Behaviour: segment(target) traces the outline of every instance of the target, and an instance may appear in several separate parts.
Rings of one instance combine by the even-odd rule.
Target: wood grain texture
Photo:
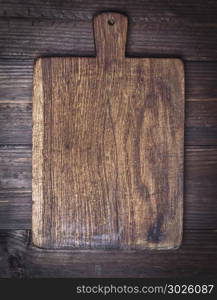
[[[31,149],[31,110],[24,101],[31,103],[32,71],[33,58],[40,55],[94,55],[94,48],[91,21],[94,14],[107,9],[121,11],[128,14],[130,26],[127,49],[127,55],[181,57],[185,59],[186,91],[186,100],[194,101],[190,107],[186,104],[185,145],[193,145],[186,147],[185,158],[184,237],[182,246],[179,250],[167,252],[144,252],[124,253],[120,251],[83,252],[79,251],[48,251],[30,247],[26,231],[10,231],[0,230],[0,277],[69,277],[162,277],[194,277],[192,278],[215,276],[217,271],[216,256],[217,196],[217,154],[216,147],[207,145],[217,145],[217,131],[214,102],[217,98],[217,61],[206,61],[216,59],[216,30],[217,0],[211,0],[175,0],[171,1],[163,0],[94,0],[53,1],[34,0],[30,1],[0,0],[1,31],[0,46],[0,102],[8,102],[8,107],[0,106],[0,131],[1,157],[0,174],[5,188],[1,192],[1,200],[0,211],[0,227],[11,229],[31,228],[31,192],[22,192],[23,185],[31,191],[31,160],[24,146],[28,144]],[[198,100],[207,103],[207,108],[202,107],[202,103],[197,105]],[[16,150],[23,162],[21,167],[17,158]],[[22,171],[29,172],[22,179]],[[204,60],[204,62],[190,61],[191,60]],[[9,182],[5,185],[5,175]],[[19,114],[17,102],[20,102]],[[6,172],[8,166],[11,172]],[[208,112],[203,114],[204,108]],[[20,143],[24,149],[22,153]],[[24,165],[30,166],[27,170]],[[15,182],[15,178],[21,178]]]
[[[0,102],[6,101],[11,102],[9,101],[15,102],[19,101],[22,102],[26,101],[31,102],[32,94],[32,81],[33,67],[34,59],[0,59],[0,83],[1,87],[0,92]]]
[[[0,200],[0,228],[4,228],[8,229],[13,228],[31,228],[31,150],[29,147],[17,146],[16,148],[12,147],[2,147],[0,150],[0,167],[2,171],[0,175],[0,185],[1,189]],[[216,212],[217,210],[215,201],[216,189],[216,152],[216,148],[212,147],[206,148],[188,147],[185,152],[185,172],[186,176],[185,185],[185,222],[186,228],[215,228],[215,221],[217,217]]]
[[[163,248],[175,248],[179,246],[182,234],[183,159],[184,119],[184,82],[183,65],[179,59],[147,59],[125,58],[127,19],[124,15],[112,13],[104,13],[94,18],[95,39],[97,58],[44,58],[38,60],[35,67],[33,105],[33,243],[41,247],[50,248],[72,247],[77,248],[122,248],[126,249]]]
[[[0,103],[5,102],[13,104],[14,103],[20,103],[22,106],[22,103],[32,102],[32,89],[33,67],[34,59],[22,58],[0,58],[0,83],[1,87],[0,92]],[[186,102],[191,101],[213,101],[217,99],[217,62],[196,62],[187,61],[185,64],[185,78],[186,84],[185,88]],[[11,106],[11,112],[13,109]]]
[[[33,58],[44,55],[83,55],[85,56],[94,55],[94,46],[91,22],[92,16],[100,12],[109,10],[123,12],[129,16],[131,27],[129,34],[129,42],[127,46],[127,53],[130,55],[164,56],[171,57],[181,57],[187,60],[194,60],[209,61],[217,59],[216,22],[217,6],[215,0],[211,0],[207,3],[202,0],[198,1],[174,0],[173,2],[165,0],[156,1],[124,0],[71,1],[64,1],[54,0],[46,2],[36,0],[32,1],[2,1],[0,8],[0,40],[1,46],[0,57],[31,57]]]
[[[32,104],[27,102],[17,103],[15,100],[11,102],[4,102],[0,103],[0,136],[1,134],[0,144],[3,145],[25,144],[31,144],[32,128]]]
[[[0,83],[1,87],[0,92],[0,145],[30,145],[32,141],[32,82],[33,60],[0,59]],[[217,145],[217,118],[216,114],[217,110],[217,63],[213,62],[187,62],[185,65],[186,89],[185,126],[185,145]]]
[[[22,147],[11,148],[5,147],[0,147],[0,166],[1,170],[0,177],[0,193],[10,192],[9,193],[14,191],[17,192],[21,191],[21,193],[26,192],[31,192],[31,152],[28,148]]]
[[[63,250],[65,251],[40,249],[31,245],[31,232],[22,230],[6,231],[0,230],[0,258],[2,258],[2,262],[0,270],[0,277],[25,278],[45,278],[49,277],[58,278],[102,277],[143,278],[207,278],[216,276],[217,266],[217,246],[216,242],[217,234],[216,230],[185,230],[182,246],[178,249],[173,251],[126,251],[112,250],[108,251],[100,250]]]
[[[211,0],[207,3],[202,0],[194,1],[196,0],[176,0],[171,3],[169,0],[152,0],[151,2],[148,0],[96,0],[94,1],[90,0],[80,1],[82,0],[66,1],[53,0],[45,2],[42,0],[33,0],[31,1],[19,0],[19,2],[12,0],[0,0],[1,5],[0,8],[0,16],[6,18],[26,18],[70,20],[78,22],[87,20],[92,21],[92,16],[98,11],[109,10],[113,10],[115,9],[120,12],[124,11],[129,15],[134,16],[132,21],[137,22],[144,23],[154,19],[163,22],[163,17],[168,20],[169,18],[177,20],[175,19],[183,18],[183,20],[203,23],[216,21],[217,8],[217,4],[215,0]]]
[[[188,98],[192,101],[186,101],[185,106],[185,145],[188,146],[206,146],[204,145],[213,146],[217,145],[217,97],[208,99],[204,95],[204,98]],[[18,101],[13,100],[9,101],[0,101],[0,136],[1,134],[0,144],[3,148],[6,145],[11,147],[15,145],[31,146],[32,140],[32,104],[30,101]]]
[[[184,184],[185,197],[184,198],[184,229],[190,230],[193,229],[208,230],[216,230],[217,210],[217,203],[216,199],[217,189],[216,181],[217,175],[217,147],[189,146],[185,148],[185,163],[184,167],[185,171]],[[0,192],[0,229],[31,229],[31,221],[32,217],[31,208],[32,199],[31,188],[31,147],[17,146],[3,147],[0,151],[0,168],[2,171],[0,174],[0,184],[1,188]]]
[[[217,99],[217,62],[188,62],[190,63],[185,63],[186,81],[186,98],[191,101],[197,100],[197,99],[201,101],[207,101]]]

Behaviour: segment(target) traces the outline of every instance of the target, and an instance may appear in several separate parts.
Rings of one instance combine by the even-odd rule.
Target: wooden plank
[[[33,64],[33,59],[0,59],[0,82],[1,86],[0,93],[0,102],[7,101],[14,101],[12,102],[20,101],[24,102],[25,101],[31,102],[32,94],[32,86]]]
[[[0,231],[0,239],[2,247],[1,255],[5,262],[0,269],[0,276],[4,276],[20,278],[39,278],[52,277],[56,278],[103,277],[116,277],[171,278],[185,278],[189,277],[194,278],[204,277],[208,278],[216,275],[217,267],[217,243],[216,245],[217,232],[212,230],[204,230],[184,231],[184,238],[182,247],[174,251],[139,251],[117,251],[112,250],[108,251],[97,250],[87,251],[89,250],[78,251],[74,250],[70,251],[52,250],[39,249],[31,245],[30,233],[26,231]]]
[[[216,60],[217,56],[216,49],[217,45],[216,38],[216,1],[211,1],[205,4],[202,0],[196,3],[192,0],[187,3],[184,1],[173,1],[172,5],[169,1],[161,1],[152,3],[145,1],[117,1],[93,1],[84,1],[83,4],[76,2],[64,4],[57,1],[51,4],[25,3],[15,3],[11,2],[2,4],[0,12],[2,16],[0,21],[1,57],[9,57],[13,56],[30,57],[34,58],[43,55],[94,55],[94,47],[91,21],[93,16],[101,11],[110,9],[126,13],[129,17],[131,24],[131,28],[128,41],[127,52],[130,55],[163,56],[170,57],[172,56],[181,57],[187,60],[199,60],[203,61],[212,60]]]
[[[184,189],[185,193],[184,200],[184,229],[216,229],[217,211],[217,203],[216,199],[217,189],[216,183],[217,171],[217,151],[216,147],[187,147],[185,150],[185,174]],[[0,229],[31,229],[31,203],[32,199],[31,190],[31,150],[29,147],[25,148],[20,146],[14,148],[4,147],[0,152],[0,168],[9,168],[11,171],[7,173],[7,184],[0,194]],[[2,171],[0,174],[0,186],[4,185],[5,179],[5,175]],[[20,178],[19,181],[16,179],[16,185],[13,178]],[[23,188],[23,180],[25,180],[25,188]],[[25,179],[22,177],[25,172]],[[22,161],[22,166],[19,162]]]
[[[185,144],[189,145],[208,146],[212,145],[216,145],[217,129],[216,127],[190,127],[189,126],[188,131],[184,132],[186,133],[185,138]]]
[[[157,278],[161,277],[168,278],[181,278],[190,276],[194,278],[207,276],[205,277],[207,278],[216,276],[216,259],[217,257],[215,253],[209,255],[205,254],[198,254],[196,250],[193,255],[183,254],[179,255],[175,253],[165,255],[161,254],[158,256],[153,253],[146,253],[145,255],[131,254],[113,255],[113,253],[103,255],[101,254],[89,255],[88,254],[84,255],[78,254],[78,256],[67,255],[52,255],[48,261],[48,254],[43,253],[38,257],[28,258],[29,266],[27,273],[30,278],[33,277],[70,278],[74,277],[76,278],[80,277],[115,278],[117,277],[122,278],[134,278],[138,277],[145,278]],[[98,261],[96,257],[100,256],[104,257],[104,261]],[[78,263],[73,263],[74,259],[81,261]]]
[[[50,254],[45,251],[36,255],[30,251],[25,252],[22,244],[28,241],[26,235],[10,233],[10,239],[7,238],[7,233],[0,232],[0,254],[1,258],[0,277],[23,277],[27,276],[34,277],[45,277],[52,276],[57,277],[86,276],[106,276],[126,274],[132,277],[143,276],[150,278],[151,274],[156,277],[163,276],[202,277],[216,275],[216,254],[211,254],[211,250],[207,250],[207,245],[216,241],[216,237],[207,230],[201,230],[195,243],[195,236],[189,236],[188,243],[192,248],[178,256],[176,252],[166,256],[157,254],[154,259],[153,253],[146,253],[143,257],[136,254],[137,262],[129,255],[121,257],[117,256],[112,260],[101,261],[97,265],[97,260],[101,254],[97,253],[95,257],[86,255],[74,256],[72,252],[57,252]],[[79,26],[80,22],[91,22],[92,16],[97,10],[105,9],[124,10],[130,17],[130,22],[141,23],[148,26],[152,23],[159,24],[158,32],[160,40],[165,39],[169,49],[166,53],[170,53],[171,43],[174,48],[172,37],[166,37],[165,23],[170,22],[178,32],[185,22],[185,30],[193,30],[195,36],[200,30],[200,37],[194,37],[191,41],[199,40],[204,35],[204,27],[196,29],[197,25],[192,28],[191,23],[198,23],[205,26],[210,25],[210,30],[214,33],[216,25],[216,10],[217,2],[212,0],[208,2],[203,0],[175,1],[135,1],[100,1],[62,1],[54,0],[45,2],[34,0],[30,2],[9,0],[1,2],[0,13],[5,19],[8,32],[2,41],[1,48],[10,43],[11,35],[14,29],[10,31],[11,17],[28,18],[33,25],[43,20],[51,25],[57,19],[56,27],[62,21],[71,20],[66,26]],[[192,155],[185,153],[189,186],[185,190],[186,195],[185,204],[185,211],[186,215],[184,223],[188,228],[209,228],[216,229],[216,197],[217,191],[215,185],[216,173],[212,170],[216,168],[214,155],[206,150],[212,151],[208,148],[201,147],[201,154],[192,147]],[[192,71],[193,81],[188,80],[188,64],[185,65],[186,75],[186,93],[188,96],[188,88],[195,96],[189,100],[209,101],[210,97],[216,100],[216,71],[215,62],[200,64],[200,76]],[[201,139],[203,145],[214,144],[217,133],[213,127],[190,127],[187,139],[192,145],[196,139],[196,144],[201,145]],[[11,89],[6,87],[3,91],[1,101],[26,101],[31,102],[31,90],[19,87],[13,88],[13,80],[11,80]],[[187,54],[200,52],[200,45],[184,38],[179,41],[175,38],[174,42],[179,52],[183,51],[183,45]],[[210,60],[210,53],[214,60],[212,45],[211,37],[206,36],[202,45]],[[18,55],[24,56],[29,50],[31,54],[35,49],[28,49],[28,36],[22,44],[21,37],[17,39],[23,49],[17,50]],[[51,40],[47,40],[48,49],[44,49],[42,45],[43,51],[49,55],[54,54],[55,46],[51,45],[55,38],[52,32]],[[71,53],[69,48],[66,49],[58,43],[57,48],[62,52],[62,47],[65,52]],[[15,77],[14,84],[24,75],[26,71]],[[13,188],[11,196],[16,201],[18,196]],[[82,47],[75,55],[79,55],[86,46],[79,43]],[[208,67],[214,70],[207,73],[202,71]],[[203,181],[206,176],[211,180],[211,184]],[[142,55],[147,54],[140,51],[137,46],[137,54]],[[9,55],[5,47],[2,55]],[[17,132],[20,141],[22,137],[21,131]],[[17,54],[11,41],[12,52]],[[10,254],[6,253],[7,249],[14,249]],[[212,157],[213,161],[207,161],[207,157]],[[213,40],[213,49],[216,49],[215,42]],[[201,125],[207,121],[203,118]],[[208,42],[205,50],[205,39]],[[64,26],[60,25],[62,29],[64,35]],[[150,55],[157,52],[156,48]],[[14,140],[10,139],[11,147]],[[39,41],[34,41],[36,47]],[[44,43],[41,38],[39,43]],[[16,247],[11,246],[16,242]],[[93,55],[93,49],[89,55]],[[31,193],[28,200],[31,201]],[[30,34],[30,27],[27,34]],[[16,44],[16,39],[12,39]],[[134,44],[132,49],[136,49]],[[206,248],[206,253],[202,251]]]
[[[216,127],[217,123],[217,102],[216,100],[212,101],[199,101],[199,98],[198,101],[194,101],[187,103],[186,113],[185,115],[186,119],[185,126],[188,128],[209,128]],[[216,143],[217,141],[217,135],[216,137]]]
[[[32,159],[31,157],[31,153],[28,148],[26,149],[22,147],[16,147],[14,150],[13,148],[9,150],[0,148],[0,162],[1,168],[0,179],[1,193],[16,191],[20,191],[25,192],[31,191],[31,163]]]
[[[31,188],[31,147],[23,146],[13,146],[6,146],[0,147],[0,188],[0,229],[18,229],[31,228],[31,209],[32,205]]]
[[[4,60],[0,59],[0,81],[1,85],[0,98],[0,121],[1,135],[0,144],[31,144],[32,134],[31,110],[32,86],[32,70],[33,72],[32,60],[20,60],[12,59]],[[185,145],[216,145],[217,129],[217,117],[216,119],[217,101],[217,63],[189,62],[185,64],[186,76],[186,101],[197,102],[193,104],[186,103]],[[210,102],[205,104],[202,102]]]
[[[209,99],[212,101],[217,100],[217,62],[185,62],[185,69],[186,81],[185,79],[186,87],[186,101],[209,101]]]
[[[186,131],[185,132],[185,145],[217,145],[217,100],[211,101],[200,101],[196,101],[188,102],[186,106],[185,117],[186,117],[185,124]]]
[[[2,102],[0,105],[0,128],[1,136],[0,143],[1,145],[8,144],[31,144],[32,130],[32,103],[20,103],[14,102],[10,103],[6,102]]]
[[[217,145],[217,102],[215,99],[207,101],[205,98],[197,101],[187,101],[185,111],[185,146],[204,145]],[[32,141],[32,104],[25,101],[15,101],[0,101],[0,130],[1,134],[0,145],[12,145],[16,144],[21,145],[30,145]]]
[[[32,123],[31,119],[32,109],[31,105],[32,89],[32,60],[20,60],[10,59],[8,60],[0,60],[0,80],[1,84],[0,101],[0,119],[1,137],[0,144],[31,144],[32,134]],[[185,63],[186,75],[186,100],[197,103],[186,103],[186,118],[185,131],[186,135],[185,140],[186,145],[216,145],[217,130],[216,125],[217,120],[216,116],[217,104],[217,87],[216,83],[217,77],[217,63]],[[209,102],[205,104],[202,102]]]
[[[34,59],[25,59],[11,58],[9,59],[0,59],[0,82],[1,86],[0,95],[0,102],[8,102],[12,103],[19,102],[32,102],[32,89],[33,67]],[[185,66],[186,88],[185,92],[186,94],[186,101],[217,101],[217,62],[185,62]]]
[[[104,13],[94,18],[94,26],[97,58],[43,58],[38,60],[35,68],[33,106],[33,239],[35,244],[41,247],[52,248],[72,247],[77,248],[105,248],[142,249],[146,248],[165,249],[178,247],[182,237],[183,159],[184,127],[184,72],[182,62],[176,59],[138,59],[125,57],[125,49],[127,26],[127,17],[116,13]]]
[[[161,22],[163,18],[182,18],[185,20],[190,20],[204,22],[216,21],[217,5],[215,0],[209,0],[208,4],[201,0],[196,1],[192,0],[173,0],[173,2],[162,0],[151,0],[153,1],[145,0],[142,1],[138,0],[97,0],[93,1],[89,0],[83,1],[78,0],[61,2],[58,0],[52,0],[52,2],[40,0],[33,0],[30,2],[9,0],[1,2],[0,12],[0,16],[9,18],[10,17],[28,18],[49,19],[62,19],[76,21],[91,21],[93,14],[100,11],[109,10],[116,10],[122,12],[124,10],[127,15],[133,15],[134,17],[132,21],[142,22],[146,22],[151,18],[159,18]]]
[[[185,164],[184,168],[185,172],[185,181],[184,190],[185,194],[184,207],[184,224],[185,228],[193,229],[202,228],[200,229],[211,228],[216,229],[217,211],[217,205],[216,201],[217,187],[216,183],[217,173],[217,147],[188,147],[185,152]]]
[[[32,200],[31,193],[29,192],[18,192],[8,190],[4,194],[1,190],[0,197],[0,229],[27,229],[31,228],[32,215],[31,212],[32,204]]]

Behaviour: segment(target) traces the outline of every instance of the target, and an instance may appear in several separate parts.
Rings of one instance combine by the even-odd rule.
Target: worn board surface
[[[217,65],[215,60],[217,39],[213,38],[217,31],[217,0],[206,1],[182,0],[167,1],[163,0],[154,1],[126,0],[97,0],[93,1],[85,0],[64,1],[54,0],[47,2],[36,0],[21,2],[1,1],[0,11],[1,29],[0,78],[1,85],[0,98],[0,166],[1,170],[0,177],[0,256],[1,262],[0,277],[76,277],[136,277],[153,278],[216,277],[217,267],[216,236],[217,216],[216,186],[217,170]],[[157,57],[182,57],[185,65],[185,145],[184,174],[184,224],[183,240],[180,248],[173,251],[136,251],[102,250],[99,255],[99,250],[47,250],[36,247],[32,248],[28,238],[31,234],[31,221],[32,217],[31,208],[32,197],[31,188],[31,148],[32,78],[33,60],[37,57],[45,55],[53,56],[58,55],[95,56],[92,28],[92,16],[107,9],[125,12],[129,18],[129,27],[126,51],[126,56]]]
[[[34,74],[33,115],[33,243],[38,246],[48,248],[109,248],[142,249],[148,248],[161,249],[175,248],[180,245],[182,234],[183,169],[184,87],[184,77],[182,61],[175,59],[125,58],[125,49],[127,26],[127,17],[113,13],[104,13],[94,18],[94,29],[97,57],[93,58],[68,57],[64,58],[43,58],[36,61]]]

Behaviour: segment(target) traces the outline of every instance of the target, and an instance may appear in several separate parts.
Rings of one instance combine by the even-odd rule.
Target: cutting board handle
[[[102,13],[94,17],[94,32],[96,51],[96,55],[98,59],[99,59],[101,63],[111,63],[118,60],[125,58],[125,51],[127,31],[127,26],[128,20],[126,16],[118,13],[106,12],[107,13]]]

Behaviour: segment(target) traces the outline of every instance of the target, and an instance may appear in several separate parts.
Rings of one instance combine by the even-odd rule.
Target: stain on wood
[[[33,108],[33,179],[32,183],[33,201],[33,244],[45,248],[74,248],[83,249],[87,248],[146,249],[165,249],[176,248],[180,245],[182,234],[184,115],[184,74],[182,62],[178,59],[130,58],[125,56],[125,49],[127,29],[127,17],[114,13],[104,13],[94,17],[94,28],[96,51],[96,57],[85,58],[75,57],[52,57],[38,59],[35,66],[34,75]]]

